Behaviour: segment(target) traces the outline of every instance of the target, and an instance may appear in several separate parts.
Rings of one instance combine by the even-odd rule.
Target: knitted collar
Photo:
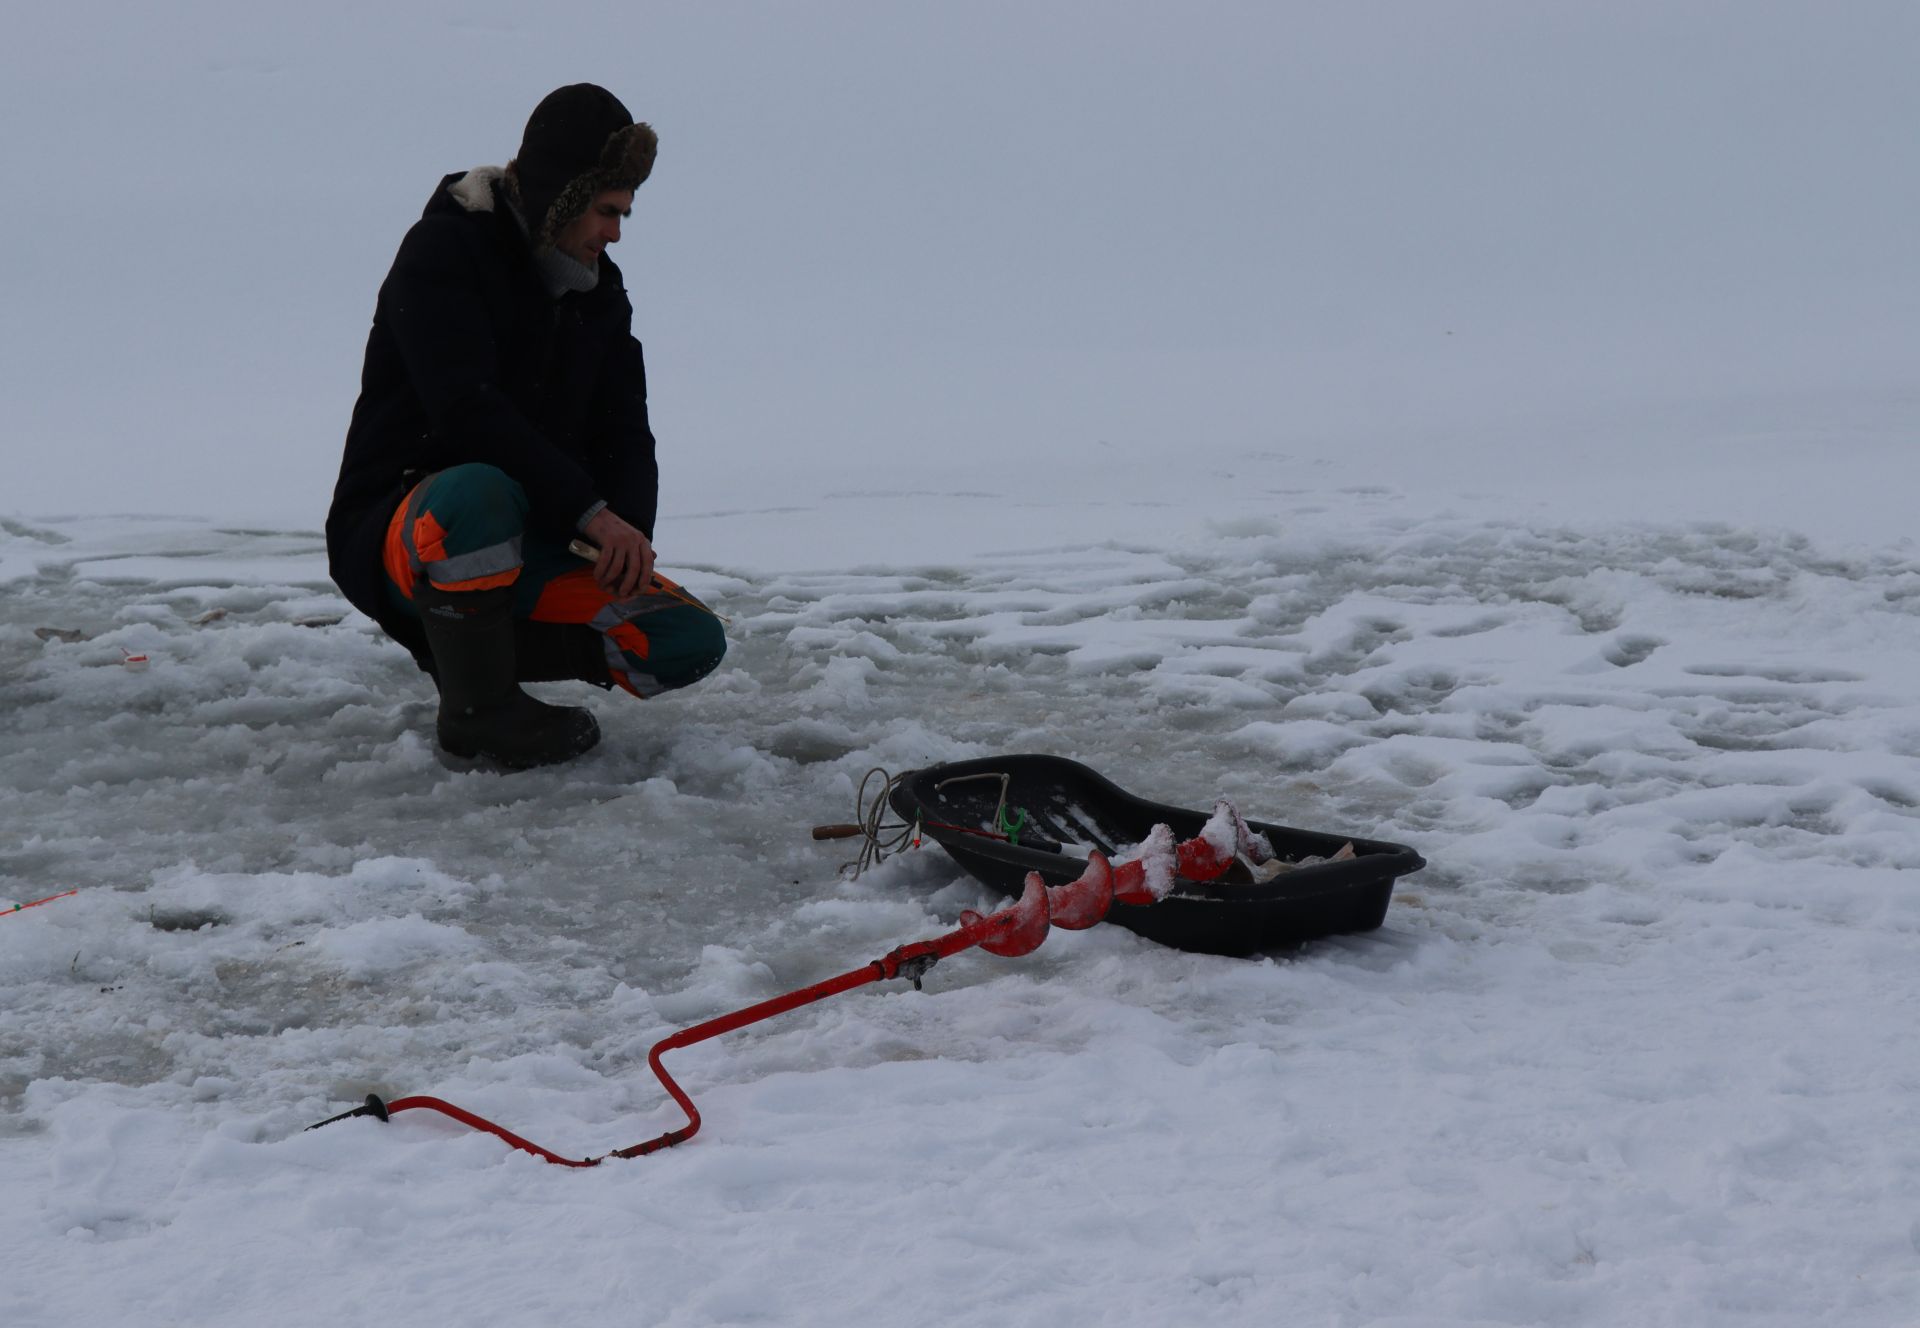
[[[550,297],[557,299],[568,292],[585,293],[596,289],[600,274],[598,262],[589,267],[555,248],[535,249],[532,255],[537,274]]]

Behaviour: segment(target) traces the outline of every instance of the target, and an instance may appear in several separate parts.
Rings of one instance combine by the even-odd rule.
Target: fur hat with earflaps
[[[544,98],[529,117],[517,157],[508,164],[508,177],[515,187],[518,204],[537,248],[549,247],[567,224],[584,213],[598,193],[611,189],[637,189],[650,173],[657,153],[657,136],[647,124],[635,122],[615,95],[596,85],[582,83],[559,88]]]

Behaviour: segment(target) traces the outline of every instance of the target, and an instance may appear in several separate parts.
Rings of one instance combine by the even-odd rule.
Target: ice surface
[[[355,1306],[500,1323],[632,1299],[640,1322],[808,1321],[893,1308],[977,1324],[1086,1313],[1145,1325],[1218,1309],[1229,1320],[1476,1322],[1702,1321],[1901,1323],[1919,1286],[1910,1237],[1920,1063],[1911,957],[1919,925],[1919,567],[1904,550],[1836,557],[1803,540],[1709,527],[1530,527],[1487,516],[1402,524],[1386,498],[1330,515],[1221,530],[1158,550],[1096,544],[939,567],[787,574],[749,567],[676,569],[734,621],[728,664],[701,688],[648,704],[591,693],[607,740],[576,766],[509,777],[445,770],[432,755],[427,681],[362,618],[303,628],[293,618],[341,611],[300,537],[73,522],[9,531],[0,558],[25,572],[0,585],[0,902],[82,892],[0,921],[3,1233],[33,1273],[0,1293],[8,1323],[110,1322],[136,1284],[153,1320],[328,1322]],[[1403,883],[1383,930],[1249,963],[1175,953],[1108,926],[1064,936],[1019,962],[969,954],[939,967],[924,993],[868,989],[675,1056],[707,1126],[689,1146],[582,1177],[546,1168],[439,1122],[298,1129],[373,1092],[435,1092],[575,1154],[629,1145],[674,1123],[643,1055],[668,1030],[847,969],[993,903],[931,849],[846,882],[806,827],[846,816],[864,770],[1026,748],[1082,758],[1143,795],[1192,807],[1219,792],[1258,818],[1412,843],[1432,865]],[[100,576],[131,544],[171,542],[167,561],[248,568],[247,578]],[[1073,1286],[1014,1251],[1036,1229],[1066,1242]],[[1015,1289],[988,1292],[958,1268],[1005,1266]],[[511,1246],[560,1282],[501,1266]],[[85,641],[39,640],[45,624],[82,629]],[[116,664],[122,646],[152,655],[144,673]]]

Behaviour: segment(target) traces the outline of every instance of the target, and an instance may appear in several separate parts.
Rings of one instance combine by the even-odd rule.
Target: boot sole
[[[444,767],[457,770],[479,770],[497,773],[512,773],[564,764],[577,759],[597,747],[601,736],[596,729],[590,741],[573,752],[543,760],[533,759],[515,759],[503,756],[480,745],[450,744],[442,740],[437,742],[436,749]]]

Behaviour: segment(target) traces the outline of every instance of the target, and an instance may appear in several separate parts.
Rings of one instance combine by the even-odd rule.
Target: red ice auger
[[[958,928],[941,936],[904,945],[855,970],[675,1032],[652,1046],[647,1061],[665,1089],[687,1114],[687,1124],[639,1144],[582,1160],[562,1156],[455,1105],[432,1096],[409,1096],[386,1102],[371,1094],[362,1106],[307,1127],[311,1130],[356,1116],[374,1116],[383,1121],[402,1111],[428,1108],[497,1137],[513,1147],[559,1165],[590,1168],[609,1158],[636,1158],[685,1141],[698,1131],[702,1120],[690,1097],[664,1069],[663,1055],[871,983],[898,978],[910,980],[918,990],[927,972],[939,961],[976,946],[990,954],[1010,958],[1028,954],[1041,945],[1052,927],[1081,931],[1100,921],[1114,902],[1148,906],[1164,896],[1176,875],[1204,881],[1219,876],[1234,861],[1234,851],[1198,838],[1175,845],[1171,831],[1162,825],[1117,867],[1098,851],[1090,854],[1083,875],[1066,885],[1048,887],[1038,872],[1028,874],[1019,900],[987,916],[970,910],[961,914]]]

